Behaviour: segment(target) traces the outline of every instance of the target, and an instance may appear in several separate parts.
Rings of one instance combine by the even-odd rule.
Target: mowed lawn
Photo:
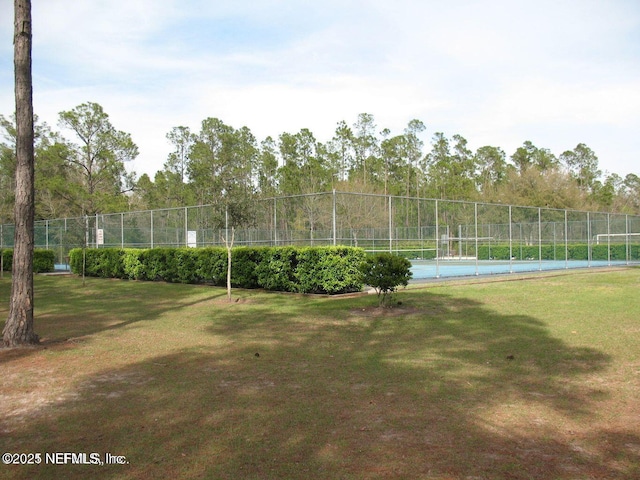
[[[43,340],[40,347],[0,351],[0,451],[42,455],[39,465],[0,465],[0,479],[102,478],[323,479],[640,479],[640,269],[591,270],[413,285],[395,295],[395,308],[379,309],[375,295],[323,297],[236,290],[228,304],[225,290],[212,287],[94,279],[83,280],[73,276],[36,276],[36,331]],[[10,287],[9,274],[0,280],[0,319],[6,320]],[[85,459],[87,463],[119,456],[123,464],[72,464]]]

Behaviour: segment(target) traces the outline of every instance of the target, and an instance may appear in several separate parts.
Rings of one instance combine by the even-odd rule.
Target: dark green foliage
[[[121,278],[124,272],[123,265],[121,261],[121,250],[117,249],[87,249],[87,268],[92,268],[91,273],[87,272],[88,275],[106,278]]]
[[[412,246],[406,247],[402,246],[402,251],[398,251],[397,255],[410,259],[432,260],[436,258],[435,242],[433,246],[426,249],[416,248]]]
[[[39,249],[34,251],[33,268],[34,273],[45,273],[54,271],[55,267],[55,255],[53,251],[47,250],[41,250]],[[13,249],[5,249],[0,251],[3,258],[2,262],[4,271],[12,271]]]
[[[297,281],[295,273],[297,266],[297,253],[299,249],[292,247],[273,247],[265,249],[262,261],[257,268],[258,282],[262,287],[268,290],[293,292],[297,291]]]
[[[122,278],[124,270],[121,258],[122,249],[108,249],[86,249],[84,252],[86,259],[85,275],[104,278]],[[78,248],[69,251],[69,260],[71,271],[82,274],[83,264],[83,249]]]
[[[146,249],[141,252],[140,259],[141,263],[145,266],[146,280],[157,281],[174,282],[176,277],[176,273],[173,269],[173,254],[176,249],[168,248],[154,248],[152,249]]]
[[[324,293],[333,294],[358,291],[362,288],[362,274],[358,267],[366,255],[362,249],[347,247],[319,247],[307,248],[285,247],[240,247],[232,249],[232,286],[242,288],[264,288],[270,290],[306,293]],[[199,249],[189,248],[119,249],[86,249],[86,275],[101,277],[187,283],[203,283],[221,286],[226,285],[227,265],[227,250],[221,247]],[[82,274],[82,249],[75,249],[70,252],[70,265],[73,273]]]
[[[224,248],[216,247],[207,247],[209,248],[193,249],[194,254],[197,258],[196,265],[197,263],[196,272],[201,283],[212,284],[218,286],[224,285],[226,281],[227,263],[227,253]]]
[[[362,274],[358,267],[365,257],[365,251],[346,247],[332,247],[328,248],[308,248],[300,249],[298,255],[298,267],[297,271],[298,283],[300,291],[306,293],[317,293],[336,294],[360,291],[362,287]]]
[[[381,304],[386,303],[388,293],[396,291],[397,287],[401,285],[406,286],[412,277],[412,272],[410,271],[411,263],[409,260],[403,257],[389,253],[380,253],[368,256],[360,265],[360,269],[363,275],[363,280],[365,284],[369,285],[375,289],[380,299]]]
[[[523,245],[514,243],[510,249],[509,245],[483,245],[478,247],[478,260],[485,260],[491,259],[500,260],[510,260],[510,250],[514,260],[539,260],[540,250],[542,254],[542,260],[564,260],[566,255],[567,260],[589,260],[589,248],[591,248],[591,260],[627,260],[627,246],[623,244],[598,244],[590,246],[586,244],[569,244],[565,248],[565,244],[545,245],[540,249],[538,245]],[[640,260],[640,245],[629,245],[629,260]]]
[[[232,269],[231,278],[233,287],[250,288],[255,288],[259,287],[257,270],[257,266],[261,263],[263,256],[264,249],[260,249],[245,247],[232,248],[232,256],[231,265]],[[226,263],[227,259],[225,255],[225,269],[224,278],[226,283]],[[226,248],[225,253],[226,256]]]
[[[50,272],[54,271],[55,267],[55,253],[51,250],[35,250],[34,253],[33,265],[34,273],[43,273]]]
[[[6,271],[11,271],[12,269],[13,251],[12,249],[5,249],[1,251],[3,266],[3,270]]]
[[[197,266],[198,257],[195,254],[194,249],[188,248],[180,248],[174,250],[172,258],[172,268],[175,273],[173,280],[175,282],[190,284],[195,283],[200,283]]]
[[[82,275],[83,270],[83,249],[79,248],[74,248],[69,251],[69,267],[71,272]]]

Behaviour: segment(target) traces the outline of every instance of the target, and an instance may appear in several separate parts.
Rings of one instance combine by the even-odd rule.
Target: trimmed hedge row
[[[55,253],[51,250],[44,250],[38,249],[34,251],[33,265],[34,273],[45,273],[54,271],[55,267]],[[2,262],[4,271],[12,271],[13,255],[13,249],[5,249],[0,251],[4,261]]]
[[[434,260],[436,257],[436,251],[435,247],[432,247],[425,249],[416,248],[412,250],[410,247],[393,254],[409,259]],[[385,252],[379,252],[382,253],[387,253]]]
[[[257,247],[237,247],[232,250],[232,286],[242,288],[264,288],[268,290],[302,293],[318,293],[335,294],[359,291],[364,287],[359,267],[366,255],[363,249],[351,247]],[[225,287],[227,271],[227,249],[220,247],[203,248],[169,248],[135,249],[102,248],[85,250],[85,275],[96,277],[197,284],[202,283]],[[70,251],[70,266],[73,273],[81,274],[83,265],[83,249],[75,249]]]
[[[491,259],[504,260],[509,260],[509,245],[483,245],[478,247],[478,259],[483,260]],[[520,260],[533,259],[539,259],[540,250],[537,245],[513,245],[512,252],[514,259]],[[543,260],[565,259],[565,244],[560,245],[543,245],[541,251]],[[569,244],[566,249],[569,260],[588,260],[589,246],[586,244]],[[608,245],[604,244],[598,245],[591,245],[591,260],[609,260]],[[610,259],[623,261],[627,259],[627,249],[625,244],[614,244],[610,246]],[[634,244],[629,246],[629,252],[630,260],[640,260],[640,245]]]

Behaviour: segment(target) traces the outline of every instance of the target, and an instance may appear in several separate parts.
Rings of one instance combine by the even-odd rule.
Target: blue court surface
[[[582,260],[556,261],[552,260],[508,261],[482,260],[481,261],[469,260],[447,259],[443,260],[413,260],[411,270],[413,274],[413,280],[420,280],[487,275],[516,273],[587,268],[591,268],[628,265],[630,263],[623,261]]]

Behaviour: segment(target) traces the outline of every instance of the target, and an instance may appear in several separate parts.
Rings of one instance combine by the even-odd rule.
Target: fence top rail
[[[335,189],[331,191],[273,197],[269,197],[257,200],[257,202],[275,201],[290,198],[300,198],[331,195],[343,195],[406,200],[436,202],[440,205],[452,204],[493,207],[498,208],[526,209],[550,212],[564,212],[568,214],[589,215],[603,215],[617,217],[636,218],[640,219],[639,215],[612,212],[580,210],[505,204],[497,203],[477,202],[465,200],[455,200],[385,194],[339,191]],[[48,222],[63,221],[86,221],[92,218],[121,215],[149,215],[155,212],[180,211],[201,208],[220,208],[214,204],[201,204],[178,207],[172,207],[157,209],[135,210],[121,212],[99,213],[75,217],[67,217],[51,219],[42,219],[34,221],[36,225]],[[2,223],[0,227],[5,228],[12,228],[14,223]]]

